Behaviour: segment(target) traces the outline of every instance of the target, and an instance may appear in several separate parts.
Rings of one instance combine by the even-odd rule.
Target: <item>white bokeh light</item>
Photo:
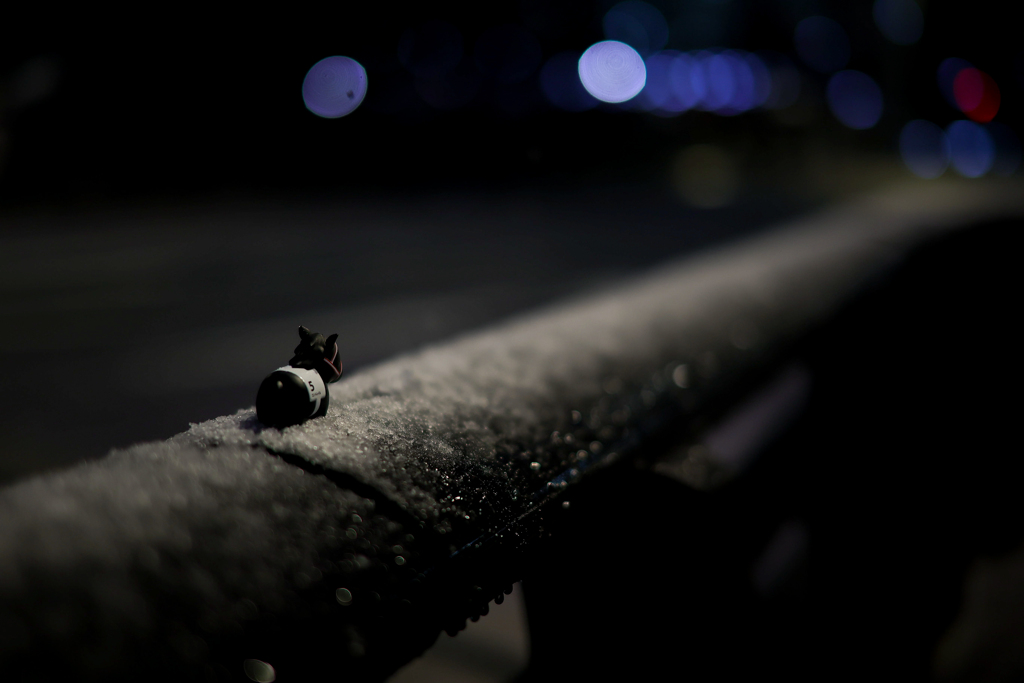
[[[619,103],[632,99],[643,89],[646,81],[646,70],[643,59],[638,52],[628,45],[618,41],[608,40],[594,44],[584,52],[579,61],[579,74],[582,84],[593,97],[604,102]]]

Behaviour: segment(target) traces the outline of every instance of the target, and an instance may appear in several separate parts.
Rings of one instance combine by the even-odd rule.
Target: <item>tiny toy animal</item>
[[[337,345],[337,333],[327,338],[300,325],[299,330],[300,341],[287,365],[277,369],[265,378],[258,389],[256,400],[257,419],[266,425],[280,428],[301,423],[308,419],[325,416],[328,408],[330,395],[326,385],[342,378],[342,368]]]

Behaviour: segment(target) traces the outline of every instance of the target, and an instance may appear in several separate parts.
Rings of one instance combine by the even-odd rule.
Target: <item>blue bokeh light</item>
[[[794,40],[796,51],[808,66],[821,73],[828,74],[838,71],[846,66],[850,57],[850,43],[845,31],[840,24],[833,20],[822,16],[812,16],[801,21],[795,29]]]
[[[732,115],[745,112],[756,106],[758,97],[758,86],[755,80],[755,75],[746,56],[734,51],[726,51],[722,55],[729,64],[733,76],[734,86],[733,95],[729,102],[718,112],[724,115]]]
[[[899,138],[899,148],[902,159],[909,170],[921,178],[932,179],[941,175],[949,165],[949,146],[944,131],[937,125],[925,120],[912,120],[902,128]]]
[[[956,99],[953,86],[956,76],[964,69],[974,67],[971,63],[963,59],[953,57],[945,59],[941,62],[937,70],[937,81],[940,90],[947,102],[953,107],[959,110],[959,106]]]
[[[579,77],[579,66],[580,52],[566,51],[552,56],[541,69],[539,78],[541,89],[546,99],[555,107],[568,111],[578,112],[587,110],[597,106],[598,102],[584,87]]]
[[[829,80],[826,91],[826,95],[829,107],[838,120],[848,127],[858,130],[869,129],[876,125],[881,117],[883,109],[883,97],[881,89],[871,77],[861,72],[853,70],[845,70],[834,74]]]
[[[771,95],[773,86],[771,72],[760,57],[740,50],[726,50],[721,52],[703,51],[688,53],[667,50],[656,53],[645,60],[647,71],[647,82],[637,99],[638,108],[664,116],[671,116],[692,108],[697,108],[728,116],[739,114],[765,104]]]
[[[367,78],[365,70],[360,63],[346,56],[332,56],[319,61],[310,68],[305,77],[302,86],[302,97],[307,109],[318,116],[325,118],[339,118],[351,113],[362,103],[367,91]]]
[[[579,77],[587,91],[595,98],[608,103],[619,103],[627,101],[636,96],[643,88],[646,80],[646,68],[643,60],[639,53],[627,44],[617,41],[607,40],[596,43],[588,48],[580,58],[578,65]]]
[[[885,37],[892,42],[899,45],[911,45],[917,42],[922,35],[924,23],[924,17],[921,9],[914,0],[876,0],[873,7],[873,16],[877,26]]]
[[[602,23],[606,39],[627,43],[642,55],[646,56],[663,48],[669,39],[669,27],[663,15],[657,8],[641,0],[625,0],[615,5],[605,15]]]
[[[670,84],[675,99],[684,110],[696,107],[703,101],[706,93],[706,86],[699,59],[690,54],[681,54],[674,59],[670,71]]]
[[[645,85],[636,99],[639,108],[662,116],[672,116],[680,113],[689,108],[686,103],[677,96],[672,82],[674,65],[681,54],[675,51],[662,51],[649,56],[645,61],[647,75]]]
[[[726,55],[720,53],[703,55],[700,64],[706,86],[705,95],[700,107],[713,111],[723,110],[730,105],[736,95],[736,76],[733,70],[733,65]]]
[[[991,170],[996,158],[996,152],[994,142],[991,136],[984,126],[974,122],[965,120],[957,120],[950,124],[946,131],[946,135],[949,145],[950,159],[953,166],[961,175],[971,178],[976,178],[984,175]]]
[[[703,50],[689,53],[690,58],[686,66],[685,78],[680,73],[680,79],[674,82],[680,90],[685,88],[692,99],[692,108],[711,109],[708,105],[710,86],[707,70],[708,61],[714,55],[709,51]]]

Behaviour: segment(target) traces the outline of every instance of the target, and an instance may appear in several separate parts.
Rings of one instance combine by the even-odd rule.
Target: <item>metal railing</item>
[[[955,184],[883,195],[668,265],[616,289],[568,302],[377,366],[333,386],[329,415],[283,431],[262,428],[251,409],[198,425],[166,442],[138,445],[96,462],[8,487],[0,496],[0,660],[10,679],[39,680],[73,673],[81,679],[268,679],[270,663],[280,680],[298,680],[328,671],[350,680],[383,678],[430,646],[442,629],[454,633],[521,577],[525,559],[581,481],[618,463],[654,460],[690,439],[780,369],[793,345],[898,264],[903,253],[930,236],[991,214],[1019,213],[1013,189]],[[699,487],[723,476],[699,450],[677,450],[661,467]],[[779,391],[800,392],[791,372]]]

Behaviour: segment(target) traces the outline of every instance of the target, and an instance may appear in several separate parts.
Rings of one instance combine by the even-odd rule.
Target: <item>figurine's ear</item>
[[[337,333],[329,336],[326,340],[325,345],[325,349],[329,351],[336,343],[337,339],[339,335]]]
[[[300,338],[306,339],[312,335],[309,329],[305,327],[300,325],[298,329]]]

